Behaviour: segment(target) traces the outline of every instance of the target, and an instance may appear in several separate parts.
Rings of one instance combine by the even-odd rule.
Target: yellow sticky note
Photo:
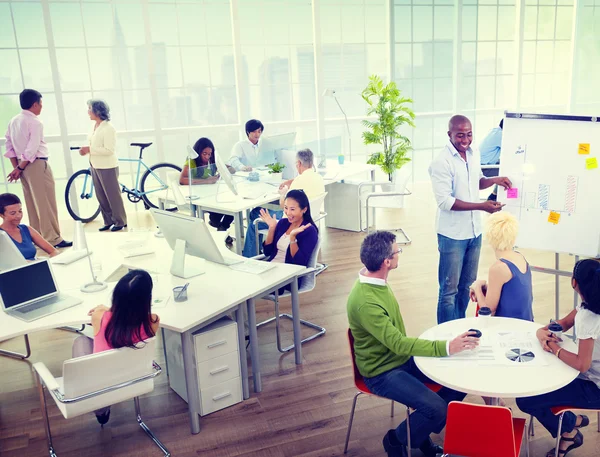
[[[588,169],[589,170],[598,168],[598,162],[596,157],[593,157],[586,159],[586,169]]]
[[[590,152],[590,144],[588,143],[579,143],[578,150],[578,154],[582,155],[589,154]]]
[[[551,211],[549,215],[548,220],[549,223],[558,224],[560,220],[560,213],[552,211]]]

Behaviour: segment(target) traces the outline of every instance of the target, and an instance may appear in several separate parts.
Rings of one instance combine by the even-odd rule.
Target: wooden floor
[[[346,298],[361,266],[357,255],[363,234],[327,229],[324,236],[322,260],[330,266],[318,279],[316,290],[301,297],[301,317],[324,325],[328,330],[325,336],[303,346],[304,365],[295,366],[293,354],[280,355],[275,348],[274,328],[261,328],[259,332],[264,391],[233,407],[201,418],[201,433],[194,436],[189,433],[187,404],[168,388],[166,375],[159,377],[154,392],[141,400],[142,414],[147,423],[175,456],[227,457],[232,456],[297,457],[319,457],[343,455],[343,448],[354,389],[346,337]],[[0,453],[1,457],[46,456],[47,451],[39,401],[31,364],[43,360],[54,375],[60,375],[63,360],[70,358],[72,341],[76,335],[62,330],[52,330],[31,335],[32,357],[26,362],[0,357]],[[417,187],[408,208],[382,213],[378,219],[379,228],[403,226],[413,239],[400,258],[398,269],[391,274],[390,282],[398,299],[409,334],[416,335],[436,324],[437,280],[438,254],[434,227],[435,211],[429,186]],[[92,414],[66,421],[52,403],[50,410],[55,449],[60,457],[89,456],[159,456],[160,452],[136,425],[132,401],[113,406],[110,421],[102,430]],[[396,417],[389,418],[390,402],[364,396],[359,399],[348,456],[384,456],[381,440],[388,429],[395,427],[404,416],[402,408],[396,408]],[[546,322],[554,315],[554,276],[534,273],[535,321]],[[596,432],[596,417],[590,417],[592,423],[584,431],[585,445],[569,455],[575,457],[600,456],[600,433]],[[531,456],[543,456],[553,445],[553,441],[538,422],[535,437],[531,443]],[[568,278],[561,280],[561,314],[566,314],[572,307],[573,295]],[[532,265],[554,267],[554,254],[524,251]],[[134,228],[153,227],[148,212],[131,210],[129,225]],[[480,276],[485,276],[494,256],[491,249],[484,244],[480,264]],[[273,304],[261,300],[258,304],[259,319],[269,317]],[[22,350],[22,338],[0,344],[1,349]],[[568,256],[561,256],[561,269],[571,269],[574,261]],[[291,324],[285,327],[284,341],[291,341]],[[516,415],[521,415],[512,400],[506,399]],[[87,225],[86,230],[96,231],[100,222]],[[157,352],[157,362],[164,362],[161,348]],[[433,435],[434,441],[442,444],[443,436]],[[282,303],[284,311],[291,307],[288,299]],[[468,396],[468,401],[481,402],[480,398]],[[71,224],[64,220],[65,233]]]

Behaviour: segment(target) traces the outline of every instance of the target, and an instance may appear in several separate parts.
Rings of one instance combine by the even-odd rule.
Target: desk
[[[496,398],[500,397],[513,398],[528,397],[554,391],[568,384],[578,376],[579,372],[558,359],[553,354],[542,351],[539,341],[535,337],[531,344],[539,348],[540,355],[548,365],[532,367],[524,363],[517,363],[513,365],[493,366],[466,363],[459,360],[452,362],[452,357],[445,358],[445,363],[441,364],[438,358],[424,357],[414,357],[416,364],[424,374],[439,384],[465,393]],[[490,332],[536,332],[542,325],[531,322],[512,318],[490,317],[488,326],[481,328],[480,318],[466,318],[443,323],[424,332],[419,338],[434,339],[441,333],[461,334],[471,328],[480,329],[484,334]],[[577,352],[576,345],[568,338],[560,345],[572,352]]]
[[[242,372],[244,399],[248,398],[249,394],[244,332],[243,307],[248,306],[251,357],[254,375],[254,390],[259,393],[262,389],[254,300],[290,283],[292,294],[292,311],[294,318],[294,337],[296,364],[302,364],[298,287],[297,276],[306,269],[297,265],[279,264],[266,274],[256,275],[236,271],[224,266],[193,257],[185,258],[191,265],[205,269],[205,274],[186,280],[171,276],[168,272],[172,253],[165,240],[154,237],[150,232],[121,232],[106,234],[86,234],[88,245],[94,253],[94,262],[102,262],[102,277],[106,277],[122,265],[131,268],[143,268],[150,272],[155,283],[154,295],[172,295],[172,288],[190,281],[187,302],[177,303],[171,298],[166,305],[154,311],[161,317],[160,326],[181,334],[191,430],[194,435],[200,430],[197,372],[194,368],[194,351],[192,333],[228,314],[233,312],[238,325],[238,335]],[[29,323],[0,313],[0,341],[39,331],[70,325],[80,325],[91,321],[86,312],[94,306],[103,302],[108,305],[113,283],[106,290],[92,294],[83,294],[77,287],[90,280],[88,258],[83,258],[69,265],[52,265],[61,291],[83,299],[83,304]],[[124,259],[118,249],[119,245],[136,241],[143,239],[155,249],[154,254]]]
[[[278,187],[274,186],[274,193],[255,199],[246,199],[232,194],[223,182],[215,185],[197,185],[191,186],[192,195],[199,198],[191,201],[192,214],[202,218],[205,211],[210,211],[228,215],[234,217],[236,252],[241,255],[243,248],[243,214],[256,207],[260,207],[279,199]],[[316,170],[320,172],[325,171],[324,180],[325,186],[337,182],[341,182],[350,177],[359,174],[369,173],[373,182],[377,166],[355,162],[350,162],[340,166],[335,160],[328,160],[326,170]],[[183,195],[189,195],[189,186],[180,186],[180,190]],[[239,172],[232,176],[247,177],[248,173]],[[261,172],[261,178],[265,174]]]

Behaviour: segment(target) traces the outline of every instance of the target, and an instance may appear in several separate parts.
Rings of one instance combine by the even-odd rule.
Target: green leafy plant
[[[285,167],[286,166],[278,162],[276,162],[274,163],[268,164],[266,165],[269,170],[269,174],[281,173]]]
[[[403,97],[395,82],[390,82],[386,86],[378,75],[371,75],[367,86],[362,92],[362,97],[368,105],[367,116],[375,115],[377,120],[363,120],[363,125],[369,129],[362,134],[365,145],[374,144],[380,145],[384,150],[373,153],[366,163],[378,165],[387,174],[390,182],[395,171],[400,168],[411,160],[408,154],[412,147],[409,139],[399,133],[400,127],[406,124],[414,127],[415,114],[408,105],[413,103],[412,99]]]

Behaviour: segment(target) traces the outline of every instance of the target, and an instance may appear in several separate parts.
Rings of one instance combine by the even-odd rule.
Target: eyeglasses
[[[388,257],[393,259],[394,255],[399,254],[403,252],[402,248],[398,248],[398,250],[392,252],[392,254]]]

